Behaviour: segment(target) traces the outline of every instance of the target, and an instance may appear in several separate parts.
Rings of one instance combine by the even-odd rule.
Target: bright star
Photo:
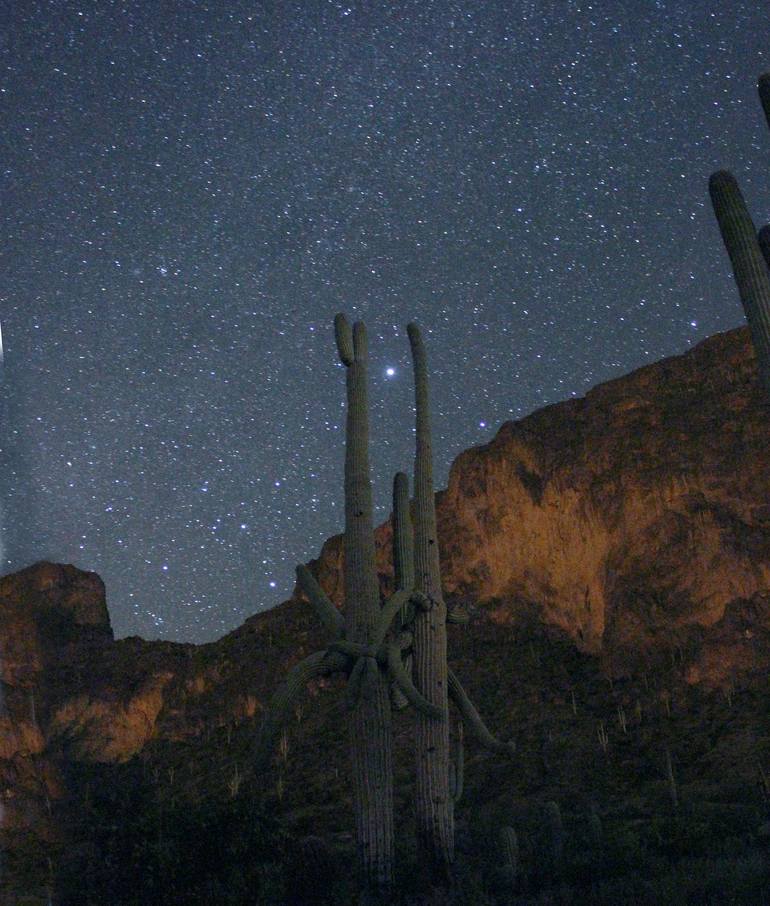
[[[395,376],[395,368],[391,366],[390,366],[386,368],[386,376],[391,377]]]

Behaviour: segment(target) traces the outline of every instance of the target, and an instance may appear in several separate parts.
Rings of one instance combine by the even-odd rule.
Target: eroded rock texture
[[[585,398],[553,405],[517,422],[505,423],[491,443],[463,452],[452,466],[447,490],[437,496],[443,578],[448,598],[473,600],[492,621],[514,622],[524,614],[565,630],[582,650],[601,655],[614,673],[637,668],[684,647],[701,651],[689,669],[692,682],[722,683],[736,669],[752,670],[767,660],[770,575],[770,408],[759,386],[747,332],[743,328],[710,338],[688,354],[664,360],[591,390]],[[324,587],[340,601],[341,541],[337,536],[326,543],[315,566]],[[387,582],[390,529],[386,524],[378,530],[379,568]]]

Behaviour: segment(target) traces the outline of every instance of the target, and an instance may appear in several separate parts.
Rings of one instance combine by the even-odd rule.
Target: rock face
[[[492,621],[514,622],[526,613],[565,630],[582,650],[603,655],[608,669],[616,672],[654,664],[657,657],[695,646],[701,653],[690,665],[690,681],[720,683],[736,669],[752,670],[767,663],[770,589],[770,411],[759,386],[747,332],[742,328],[709,339],[687,354],[660,362],[593,389],[585,398],[550,406],[520,421],[505,423],[491,443],[461,453],[451,468],[447,490],[437,496],[442,569],[447,597],[473,600]],[[338,602],[341,596],[341,538],[328,541],[314,567],[322,583]],[[378,529],[379,564],[384,583],[388,581],[390,528]]]
[[[678,661],[686,682],[706,689],[765,674],[770,665],[770,412],[761,392],[746,330],[738,330],[711,338],[687,354],[655,364],[594,389],[584,398],[548,407],[520,421],[504,424],[492,442],[465,452],[453,463],[447,489],[438,495],[439,540],[447,601],[473,604],[486,633],[532,622],[555,628],[615,677]],[[81,807],[69,777],[73,765],[116,766],[173,744],[193,753],[218,733],[243,732],[250,740],[265,704],[288,663],[318,647],[320,635],[298,596],[209,646],[113,639],[101,579],[70,566],[41,563],[0,580],[0,844],[10,849],[66,839],[66,817]],[[333,600],[341,604],[343,546],[339,535],[327,541],[312,568]],[[385,591],[392,581],[389,523],[377,528],[378,568]],[[223,791],[238,780],[240,767],[229,764],[215,775]],[[472,641],[454,653],[473,666]],[[192,772],[196,756],[184,755]],[[39,877],[49,871],[40,859]]]
[[[41,724],[56,706],[68,684],[67,677],[80,665],[88,665],[95,651],[113,640],[105,599],[104,585],[97,575],[80,571],[71,566],[42,563],[0,579],[0,676],[2,680],[2,697],[0,701],[0,759],[42,751],[45,744]]]

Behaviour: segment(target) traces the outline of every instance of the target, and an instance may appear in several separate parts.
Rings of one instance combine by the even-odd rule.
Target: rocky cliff
[[[770,412],[761,392],[746,330],[737,330],[711,338],[685,355],[660,362],[593,389],[585,398],[558,404],[501,427],[491,443],[466,451],[453,463],[447,489],[438,495],[439,534],[446,595],[475,609],[477,624],[452,633],[453,656],[497,724],[532,720],[526,696],[563,704],[587,669],[615,681],[655,675],[675,666],[683,686],[703,690],[757,686],[770,666]],[[68,566],[41,563],[0,580],[0,831],[7,869],[0,880],[11,903],[20,889],[35,890],[40,902],[62,885],[60,864],[45,853],[70,852],[74,834],[86,859],[96,790],[114,784],[126,798],[106,811],[129,807],[132,787],[164,783],[172,798],[194,795],[207,802],[233,799],[248,771],[249,749],[262,709],[289,663],[318,646],[320,634],[299,597],[254,618],[215,644],[196,646],[113,638],[101,579]],[[555,685],[546,695],[539,669],[520,672],[522,632],[544,631],[562,647]],[[333,599],[341,604],[341,537],[327,541],[312,568]],[[305,796],[323,801],[336,781],[316,764],[303,780]],[[377,529],[378,561],[384,589],[391,582],[388,523]],[[493,667],[517,653],[504,684]],[[517,707],[510,703],[533,675],[540,677]],[[327,713],[322,683],[310,692]],[[568,659],[577,658],[571,678],[563,676]],[[318,714],[307,719],[317,730]]]
[[[495,622],[511,622],[534,611],[543,622],[562,628],[582,651],[603,655],[608,668],[617,672],[649,664],[668,649],[686,646],[699,650],[690,661],[690,681],[720,683],[737,669],[751,670],[767,665],[770,588],[770,412],[757,381],[754,358],[745,329],[712,337],[685,355],[665,360],[593,389],[585,398],[549,406],[521,420],[504,424],[491,443],[465,451],[453,462],[447,489],[437,496],[443,578],[447,597],[472,600]],[[342,539],[339,535],[326,543],[314,569],[338,603],[342,596]],[[385,585],[389,580],[390,527],[378,529],[379,566]]]

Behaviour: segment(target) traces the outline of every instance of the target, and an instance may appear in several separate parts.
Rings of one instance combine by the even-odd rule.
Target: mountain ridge
[[[659,762],[662,744],[680,751],[682,784],[716,797],[727,768],[738,759],[728,797],[742,797],[768,738],[760,708],[770,662],[770,453],[766,440],[770,416],[745,328],[712,337],[691,350],[596,387],[581,399],[555,404],[502,427],[490,442],[461,453],[451,466],[447,488],[436,494],[439,538],[446,598],[475,612],[471,626],[450,627],[450,655],[493,729],[517,740],[522,759],[514,765],[473,755],[464,822],[518,808],[528,795],[575,798],[577,786],[587,784],[608,809],[620,808],[608,778],[627,788],[621,762],[597,779],[576,768],[595,759],[598,729],[623,713],[623,732],[610,730],[610,742],[630,758],[626,719],[639,736],[633,754],[643,773]],[[46,902],[51,890],[72,891],[89,876],[93,899],[62,896],[61,902],[123,902],[113,888],[121,868],[133,875],[125,849],[136,821],[145,858],[161,867],[153,883],[169,897],[161,843],[146,843],[146,823],[159,835],[173,813],[180,823],[243,803],[285,817],[291,836],[318,829],[347,848],[344,776],[329,767],[345,760],[330,681],[315,682],[291,729],[293,756],[280,756],[270,776],[254,777],[249,766],[253,740],[271,695],[290,665],[325,643],[310,609],[298,594],[205,646],[112,636],[102,580],[72,566],[41,562],[0,580],[0,840],[7,863],[0,890],[11,901]],[[342,538],[327,539],[311,568],[335,604],[342,596]],[[396,719],[399,814],[408,815],[409,717]],[[376,528],[377,563],[383,594],[392,586],[389,522]],[[693,740],[705,720],[718,754]],[[740,689],[746,714],[724,710]],[[687,729],[686,745],[672,731],[676,719]],[[658,788],[653,780],[646,795],[654,802]],[[555,742],[564,733],[575,752]],[[746,815],[758,806],[740,800]],[[103,866],[104,847],[114,853]]]

